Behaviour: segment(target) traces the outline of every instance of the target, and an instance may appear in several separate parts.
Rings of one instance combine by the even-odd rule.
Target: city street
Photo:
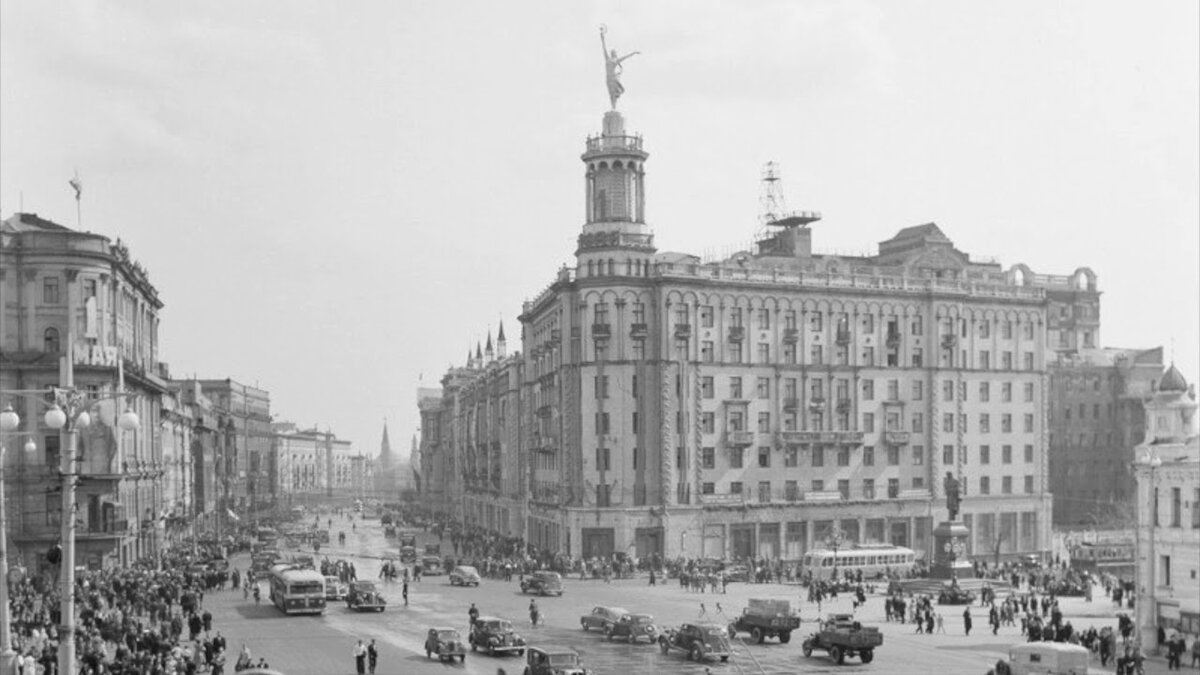
[[[523,660],[515,656],[494,658],[471,653],[464,664],[441,664],[424,656],[424,631],[431,626],[455,626],[465,631],[469,605],[474,601],[482,614],[511,619],[531,645],[570,645],[596,673],[703,673],[705,668],[675,653],[663,656],[656,647],[608,642],[598,634],[581,632],[578,618],[596,605],[612,605],[652,614],[661,628],[701,618],[701,604],[711,619],[727,624],[724,617],[739,613],[750,597],[784,597],[800,603],[801,586],[730,584],[726,595],[685,592],[673,581],[650,588],[646,578],[612,582],[567,580],[563,598],[536,598],[546,625],[531,629],[528,616],[529,596],[521,595],[516,580],[510,583],[485,579],[479,588],[450,587],[444,574],[410,584],[410,607],[403,606],[399,583],[382,585],[390,606],[383,614],[350,612],[342,603],[333,603],[323,617],[285,617],[268,603],[264,587],[262,606],[243,600],[241,592],[216,592],[204,600],[214,613],[214,625],[227,637],[232,654],[246,641],[256,658],[264,655],[272,666],[290,675],[354,673],[352,652],[356,639],[376,640],[380,655],[378,673],[462,673],[493,675],[502,667],[509,675],[523,672]],[[810,659],[802,656],[800,642],[812,629],[817,607],[803,601],[799,606],[804,624],[788,646],[769,639],[765,645],[735,645],[735,656],[728,664],[710,663],[713,673],[820,673],[853,672],[983,675],[1011,644],[1021,641],[1018,627],[1004,628],[994,637],[986,627],[986,611],[972,606],[975,628],[969,638],[962,633],[961,607],[943,607],[946,635],[915,635],[913,625],[884,623],[882,597],[876,594],[857,615],[863,623],[879,626],[886,638],[873,663],[864,665],[851,658],[840,668],[818,651]],[[357,531],[350,531],[350,521],[335,518],[331,534],[335,542],[339,531],[347,532],[347,548],[323,547],[319,555],[352,560],[361,579],[377,578],[380,559],[394,549],[395,541],[384,539],[378,520],[357,521]],[[1067,618],[1079,629],[1115,623],[1109,602],[1088,603],[1081,598],[1063,599]],[[852,611],[846,596],[822,605],[822,613]],[[235,556],[233,564],[245,570],[247,556]],[[421,543],[436,539],[423,536]]]

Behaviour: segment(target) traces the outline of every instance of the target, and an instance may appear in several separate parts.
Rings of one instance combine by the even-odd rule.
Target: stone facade
[[[301,430],[291,422],[277,422],[272,424],[272,445],[270,453],[277,468],[273,492],[284,506],[341,500],[346,501],[363,497],[367,492],[372,473],[364,463],[364,458],[354,450],[352,442],[337,438],[334,434],[314,429]]]

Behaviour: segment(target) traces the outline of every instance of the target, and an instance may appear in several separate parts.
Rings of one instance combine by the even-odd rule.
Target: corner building
[[[896,543],[930,556],[932,525],[945,518],[942,484],[946,472],[955,473],[966,487],[961,516],[972,532],[967,553],[991,558],[1048,549],[1051,499],[1046,482],[1046,292],[993,263],[974,262],[934,224],[905,228],[866,258],[813,254],[809,214],[779,221],[753,249],[710,264],[693,255],[658,251],[645,218],[644,139],[625,133],[623,116],[615,110],[605,114],[602,134],[586,140],[586,220],[578,240],[575,269],[562,268],[551,285],[522,307],[521,441],[529,475],[526,537],[535,547],[587,558],[619,552],[638,555],[799,558],[809,548],[822,548],[836,521],[848,541]]]

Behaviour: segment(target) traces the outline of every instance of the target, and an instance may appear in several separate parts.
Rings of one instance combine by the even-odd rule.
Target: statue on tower
[[[950,472],[947,472],[944,481],[944,486],[949,514],[949,521],[956,521],[959,512],[961,495],[960,492],[961,488],[959,480]]]
[[[606,72],[607,86],[612,107],[615,111],[617,99],[625,92],[619,78],[623,71],[622,62],[641,52],[635,51],[620,57],[615,49],[610,51],[607,47],[605,37],[607,30],[603,24],[600,29],[602,48],[606,63]]]

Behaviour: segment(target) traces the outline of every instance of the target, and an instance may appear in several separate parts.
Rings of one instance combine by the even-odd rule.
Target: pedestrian
[[[374,639],[372,639],[367,648],[367,652],[369,673],[373,674],[375,673],[378,657],[378,653]]]
[[[537,627],[539,618],[539,611],[537,606],[535,600],[531,599],[529,607],[529,613],[532,627]]]
[[[649,586],[656,586],[656,577],[655,570],[651,569],[649,577]]]
[[[408,580],[404,580],[402,587],[402,596],[404,603],[406,607],[408,606],[409,592]]]
[[[356,671],[357,675],[365,675],[367,649],[360,638],[354,648],[353,653],[355,659]]]
[[[223,675],[226,659],[223,650],[219,650],[214,654],[211,666],[211,675]]]
[[[944,626],[944,617],[939,613],[936,614],[936,633],[945,633]]]
[[[965,634],[969,636],[972,625],[972,619],[969,608],[964,609],[963,615],[963,619]]]

